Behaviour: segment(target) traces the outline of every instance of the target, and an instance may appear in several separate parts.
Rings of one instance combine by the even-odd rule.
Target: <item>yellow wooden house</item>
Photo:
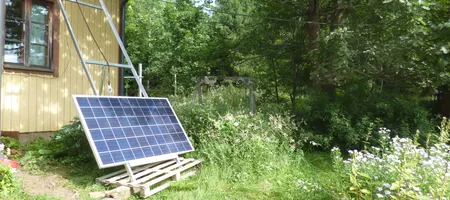
[[[2,135],[12,135],[26,141],[31,136],[53,132],[59,130],[64,125],[68,124],[78,114],[71,98],[73,94],[93,94],[93,93],[71,39],[57,2],[50,0],[0,0],[3,10],[1,18],[3,22],[2,57],[1,87],[1,129]],[[103,59],[93,41],[94,36],[109,62],[119,63],[121,57],[119,47],[117,42],[103,12],[96,9],[84,6],[79,7],[76,3],[66,0],[62,3],[64,4],[82,53],[86,59],[103,61]],[[122,0],[104,0],[117,28],[123,27],[123,8],[126,3]],[[110,79],[113,90],[112,95],[119,95],[120,70],[113,67],[110,71]],[[88,66],[97,88],[100,87],[102,70],[100,66]],[[81,12],[85,15],[87,23],[93,33],[92,37],[82,17]],[[84,0],[84,2],[99,5],[97,0]],[[104,85],[106,91],[107,80]]]

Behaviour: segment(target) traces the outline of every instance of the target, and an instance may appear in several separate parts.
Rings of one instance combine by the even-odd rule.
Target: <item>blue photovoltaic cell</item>
[[[193,148],[179,122],[167,99],[163,98],[111,97],[81,96],[73,96],[87,135],[92,143],[91,145],[98,155],[98,163],[101,168],[123,164],[133,160],[169,154],[180,154],[192,151]]]

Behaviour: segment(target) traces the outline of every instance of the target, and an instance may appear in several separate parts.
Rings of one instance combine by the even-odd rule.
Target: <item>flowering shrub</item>
[[[267,112],[261,110],[256,114],[251,114],[249,109],[248,98],[245,90],[240,90],[230,87],[220,87],[210,91],[204,96],[202,105],[192,104],[191,99],[187,99],[180,101],[175,105],[175,109],[182,124],[191,139],[194,143],[196,157],[203,159],[206,163],[228,168],[232,168],[236,180],[240,181],[246,179],[257,177],[257,175],[271,173],[281,166],[279,157],[288,155],[297,147],[292,137],[296,127],[288,114],[276,114],[276,112]]]
[[[197,147],[202,158],[209,162],[224,166],[228,166],[232,165],[242,171],[261,173],[271,172],[276,167],[277,153],[281,152],[284,150],[289,151],[290,142],[293,142],[290,135],[294,126],[288,117],[276,116],[269,116],[266,118],[262,116],[239,113],[227,115],[216,119],[212,119],[213,125],[205,133],[201,135],[201,142]],[[247,176],[250,174],[242,174],[239,176]],[[294,150],[293,145],[290,150]]]
[[[373,147],[368,151],[349,150],[350,158],[344,161],[338,148],[333,148],[332,153],[334,157],[334,169],[343,177],[348,177],[341,184],[337,196],[344,198],[369,199],[449,199],[450,193],[450,146],[445,143],[438,143],[428,149],[420,147],[417,143],[410,139],[396,137],[391,139],[386,135],[390,131],[386,129],[380,129],[380,135],[384,134],[383,139],[389,139],[390,141],[383,142],[381,148]]]

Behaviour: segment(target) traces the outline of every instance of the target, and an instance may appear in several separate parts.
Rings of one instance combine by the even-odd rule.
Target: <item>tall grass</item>
[[[220,87],[212,90],[204,94],[202,105],[192,103],[190,97],[177,101],[175,109],[184,127],[194,143],[196,151],[188,155],[204,160],[200,173],[191,180],[179,183],[158,195],[154,199],[282,199],[329,198],[328,194],[311,190],[304,192],[299,191],[299,179],[314,181],[311,176],[314,167],[305,161],[302,152],[298,151],[292,137],[296,128],[289,115],[278,105],[267,105],[259,109],[257,114],[250,114],[247,91],[231,87]]]

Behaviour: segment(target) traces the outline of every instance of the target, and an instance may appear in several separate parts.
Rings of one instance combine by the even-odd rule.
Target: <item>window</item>
[[[5,68],[10,68],[26,70],[32,70],[52,72],[55,68],[52,64],[55,58],[51,55],[56,51],[53,47],[54,42],[53,34],[55,34],[53,28],[55,27],[53,21],[58,22],[60,19],[54,19],[57,12],[53,12],[53,3],[41,0],[6,0],[5,31],[4,60],[5,64]]]

